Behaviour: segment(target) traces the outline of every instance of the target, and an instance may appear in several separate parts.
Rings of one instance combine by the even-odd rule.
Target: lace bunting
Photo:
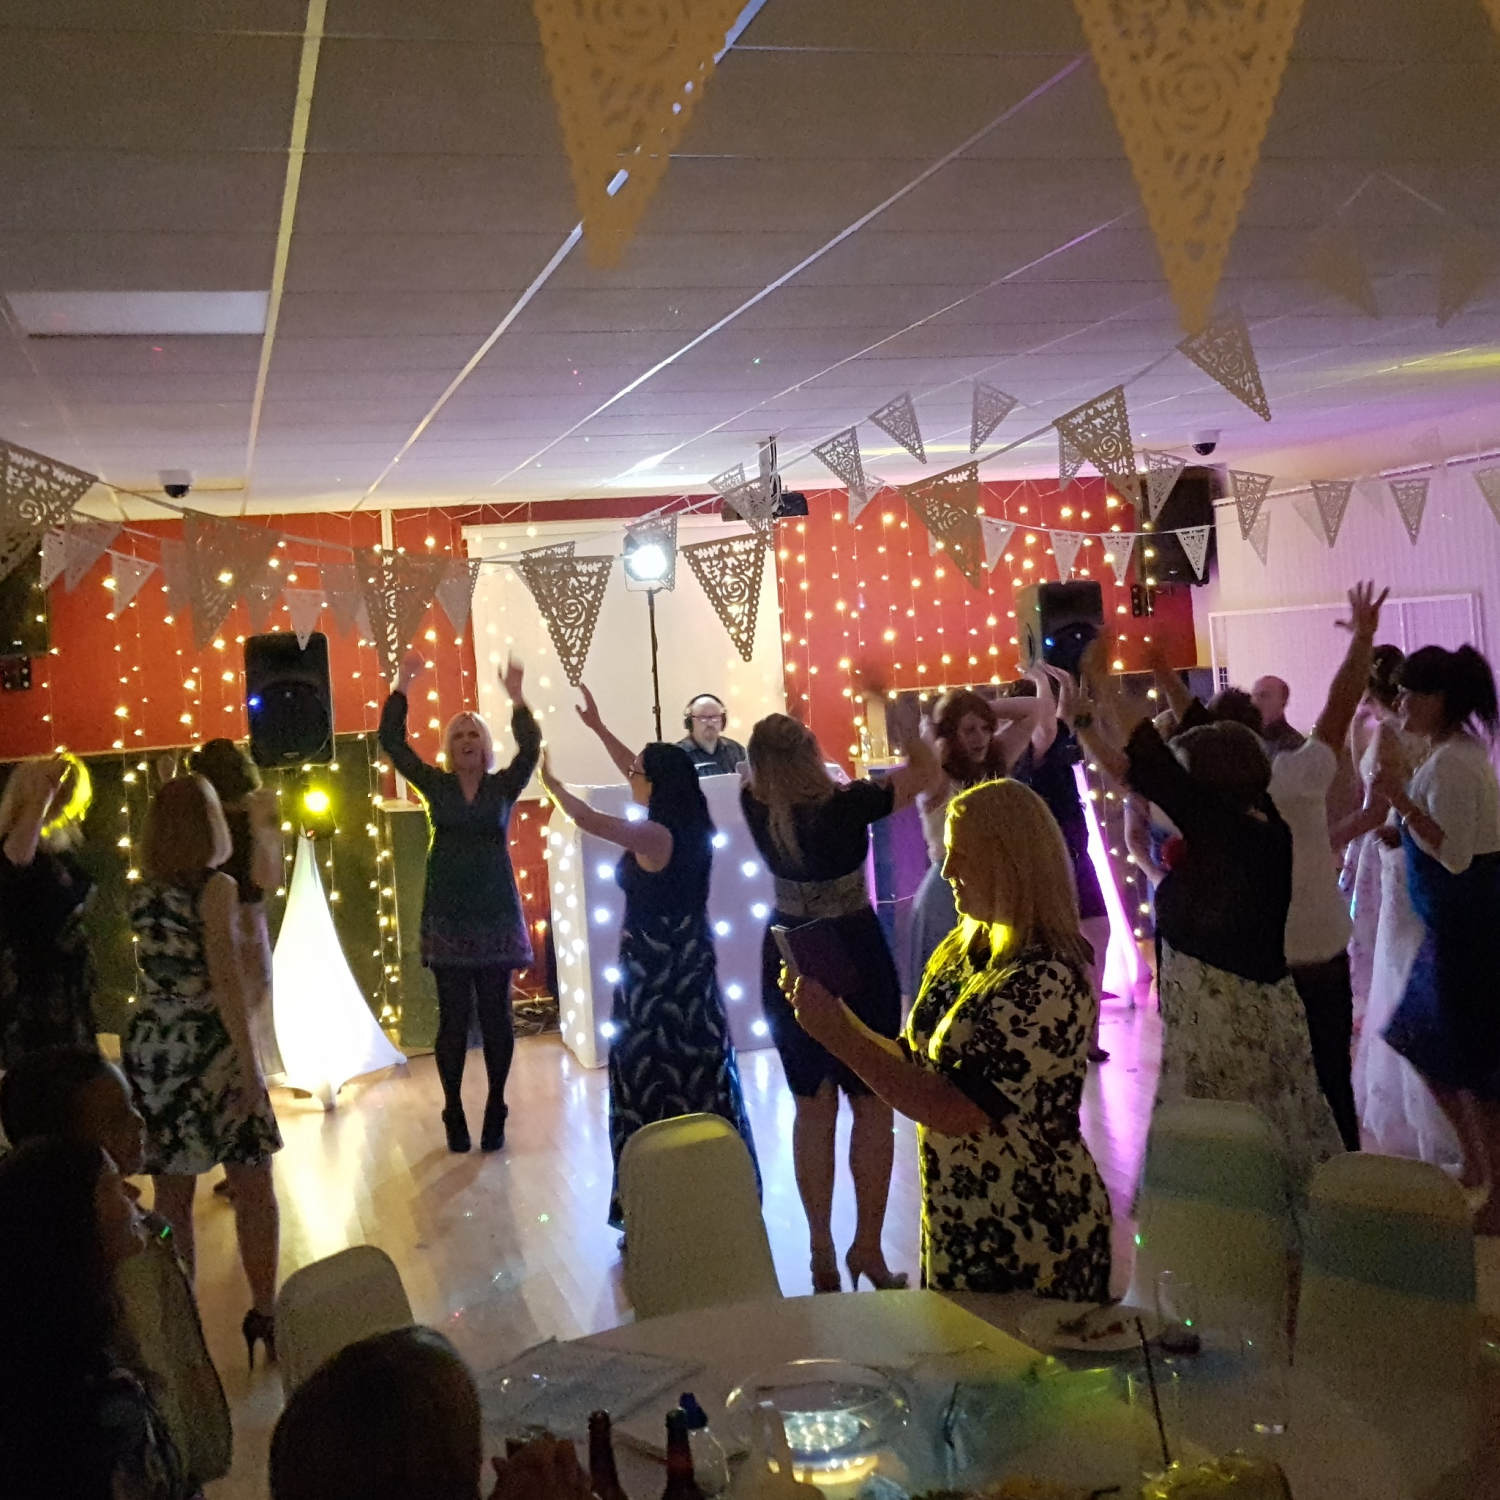
[[[1345,480],[1327,481],[1313,480],[1311,486],[1317,509],[1318,518],[1329,549],[1334,546],[1338,538],[1353,486],[1353,481]]]
[[[1250,529],[1246,539],[1254,549],[1262,565],[1267,564],[1270,521],[1270,511],[1261,511]]]
[[[1430,478],[1423,476],[1390,481],[1389,487],[1404,526],[1413,545],[1418,541],[1429,494]]]
[[[1078,555],[1085,541],[1085,534],[1071,531],[1049,531],[1049,538],[1061,582],[1067,582],[1071,579]]]
[[[1109,533],[1101,539],[1105,549],[1105,559],[1111,565],[1117,585],[1125,586],[1136,542],[1136,533]]]
[[[455,630],[462,632],[470,616],[473,596],[482,564],[478,559],[452,558],[444,567],[435,592],[436,600]]]
[[[921,463],[927,463],[923,441],[915,409],[909,392],[905,392],[870,414],[869,420],[896,441]]]
[[[1147,519],[1154,522],[1166,503],[1186,467],[1186,461],[1177,455],[1155,450],[1142,450],[1142,458],[1146,461],[1145,491],[1147,506]]]
[[[1314,234],[1308,244],[1303,261],[1305,273],[1325,289],[1372,318],[1379,318],[1381,314],[1362,256],[1357,246],[1344,234],[1336,230],[1324,230]]]
[[[576,687],[580,684],[614,559],[610,557],[566,558],[529,558],[519,561],[520,574],[536,602],[570,684]]]
[[[121,529],[119,524],[107,521],[70,519],[63,533],[65,559],[64,578],[64,590],[71,593],[77,588],[118,536]]]
[[[848,489],[851,499],[857,493],[865,498],[867,504],[870,493],[869,482],[864,471],[861,451],[856,428],[851,426],[814,447],[812,452]]]
[[[1070,442],[1066,433],[1058,426],[1059,454],[1058,466],[1059,474],[1059,487],[1065,489],[1080,471],[1084,462],[1084,455]]]
[[[297,588],[285,588],[282,595],[287,606],[293,631],[300,649],[306,650],[310,637],[316,630],[323,603],[322,591]]]
[[[976,381],[973,386],[969,451],[973,455],[1018,403],[1016,398],[982,381]]]
[[[38,586],[45,592],[62,573],[66,564],[66,539],[63,532],[53,529],[43,535],[40,546],[40,552]]]
[[[1016,523],[1010,523],[993,517],[981,515],[979,519],[983,553],[983,562],[986,573],[992,571],[1002,558],[1016,529]]]
[[[97,480],[93,475],[8,442],[0,441],[0,581],[7,577],[38,547],[48,530],[59,526]]]
[[[118,618],[129,605],[147,579],[155,569],[155,563],[127,554],[110,552],[110,576],[114,582],[109,618]]]
[[[243,598],[254,634],[264,634],[270,632],[274,619],[276,604],[280,591],[279,586],[272,575],[260,579],[245,590]]]
[[[434,597],[446,559],[359,548],[355,550],[355,571],[371,633],[388,681],[396,679],[403,653],[409,647]]]
[[[900,488],[906,502],[933,538],[942,543],[951,560],[973,587],[982,590],[985,586],[984,545],[977,508],[981,493],[977,463],[971,462]]]
[[[1228,476],[1231,493],[1235,501],[1238,522],[1242,539],[1248,539],[1267,496],[1273,476],[1246,471],[1230,470]]]
[[[1245,318],[1239,309],[1233,309],[1213,321],[1200,331],[1182,340],[1177,347],[1188,358],[1264,421],[1270,421],[1272,416]]]
[[[1054,424],[1070,446],[1102,474],[1128,493],[1135,487],[1136,467],[1123,385],[1118,385],[1061,416]]]
[[[211,643],[238,596],[264,576],[280,535],[269,528],[190,512],[184,517],[183,530],[189,600],[191,607],[193,640],[200,652]]]
[[[754,533],[685,545],[681,551],[743,660],[749,662],[753,657],[756,622],[767,550],[760,537]]]
[[[356,566],[352,563],[324,564],[320,570],[325,604],[332,614],[338,630],[344,634],[356,633],[360,639],[368,639],[374,636],[360,585]]]
[[[1210,524],[1177,529],[1175,534],[1199,581],[1205,581],[1205,568],[1208,546],[1214,528]]]

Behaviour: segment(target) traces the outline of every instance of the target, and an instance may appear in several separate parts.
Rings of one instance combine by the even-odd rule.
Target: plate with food
[[[1159,1333],[1159,1321],[1153,1314],[1116,1303],[1082,1306],[1078,1304],[1043,1302],[1018,1320],[1018,1331],[1022,1340],[1038,1350],[1096,1353],[1119,1353],[1138,1347],[1140,1341],[1136,1323],[1140,1318],[1148,1340]]]

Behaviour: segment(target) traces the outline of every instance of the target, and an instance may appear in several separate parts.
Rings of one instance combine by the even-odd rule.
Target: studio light
[[[303,808],[311,817],[321,817],[327,813],[331,806],[331,800],[327,792],[319,787],[311,787],[303,794]]]
[[[303,784],[298,802],[301,823],[304,832],[313,839],[330,838],[336,831],[337,821],[334,800],[328,788],[316,782],[308,781]]]
[[[660,583],[667,573],[669,564],[665,550],[657,542],[647,542],[632,550],[627,546],[624,556],[624,567],[632,580],[642,583]]]

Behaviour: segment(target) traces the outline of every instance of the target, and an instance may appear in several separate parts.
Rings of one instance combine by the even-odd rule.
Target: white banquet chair
[[[345,1346],[373,1335],[412,1325],[413,1314],[398,1269],[387,1254],[375,1246],[365,1245],[351,1247],[298,1269],[283,1283],[278,1295],[275,1317],[278,1365],[287,1396],[309,1375]]]
[[[1235,1102],[1189,1099],[1162,1104],[1154,1111],[1137,1201],[1136,1263],[1126,1302],[1147,1309],[1154,1308],[1157,1277],[1164,1269],[1195,1287],[1201,1300],[1200,1316],[1212,1322],[1215,1312],[1253,1310],[1267,1327],[1284,1327],[1288,1308],[1289,1254],[1293,1241],[1289,1182],[1283,1153],[1271,1124],[1252,1106]]]
[[[1336,1157],[1318,1168],[1311,1185],[1304,1235],[1304,1256],[1295,1345],[1295,1364],[1357,1407],[1393,1439],[1405,1465],[1414,1476],[1435,1478],[1465,1460],[1474,1439],[1480,1334],[1471,1215],[1463,1191],[1440,1169],[1419,1161],[1362,1153]]]
[[[729,1123],[715,1114],[693,1114],[647,1124],[632,1135],[620,1156],[620,1195],[626,1232],[625,1286],[638,1319],[723,1304],[781,1295],[759,1202],[753,1163],[745,1144]]]

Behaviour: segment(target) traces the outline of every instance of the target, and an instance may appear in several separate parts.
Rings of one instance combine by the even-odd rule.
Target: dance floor
[[[282,1210],[282,1274],[354,1243],[372,1243],[389,1253],[400,1270],[418,1319],[444,1331],[475,1366],[493,1365],[545,1337],[567,1338],[613,1327],[630,1317],[621,1284],[616,1235],[604,1219],[610,1183],[606,1074],[580,1067],[554,1036],[521,1041],[512,1078],[507,1149],[495,1155],[447,1153],[438,1119],[440,1093],[431,1057],[345,1087],[337,1109],[325,1115],[314,1103],[279,1091],[274,1097],[286,1144],[275,1169]],[[268,1439],[283,1400],[279,1378],[263,1365],[250,1377],[237,1327],[248,1303],[235,1255],[231,1208],[204,1185],[197,1206],[200,1301],[209,1345],[224,1380],[235,1422],[235,1468],[228,1478],[209,1487],[209,1500],[262,1500]],[[1159,1056],[1158,1014],[1108,1002],[1101,1035],[1112,1061],[1091,1070],[1085,1101],[1085,1132],[1117,1205],[1127,1204],[1142,1153]],[[794,1184],[790,1146],[792,1111],[776,1054],[768,1048],[741,1058],[746,1095],[764,1176],[766,1221],[781,1283],[789,1295],[809,1291],[805,1228]],[[913,1127],[898,1119],[896,1161],[885,1241],[889,1262],[916,1273],[919,1207]],[[847,1172],[841,1172],[834,1233],[840,1248],[852,1238],[854,1216]],[[478,1052],[470,1056],[465,1092],[476,1129],[484,1091]],[[1116,1225],[1118,1287],[1128,1279],[1130,1224]]]

